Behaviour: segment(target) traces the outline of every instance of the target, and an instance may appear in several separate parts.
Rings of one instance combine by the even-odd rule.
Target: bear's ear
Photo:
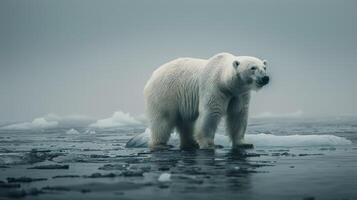
[[[263,60],[263,63],[266,67],[267,63],[268,65],[267,60]]]
[[[233,67],[237,69],[240,63],[239,61],[233,61]]]

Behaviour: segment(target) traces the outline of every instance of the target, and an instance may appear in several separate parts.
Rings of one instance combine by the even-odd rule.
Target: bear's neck
[[[243,80],[241,78],[234,70],[235,69],[232,69],[228,70],[224,70],[224,71],[221,75],[221,82],[222,82],[224,86],[221,88],[225,88],[226,91],[223,92],[228,93],[226,92],[230,93],[233,96],[237,96],[241,95],[245,93],[249,93],[250,91],[250,87],[245,85]]]

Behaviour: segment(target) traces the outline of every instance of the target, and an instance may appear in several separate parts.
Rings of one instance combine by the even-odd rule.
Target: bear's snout
[[[262,78],[258,79],[257,80],[258,87],[259,86],[261,87],[269,83],[270,78],[268,77],[270,76],[263,76]]]
[[[262,79],[262,84],[264,85],[268,84],[270,79],[269,76],[264,76]]]

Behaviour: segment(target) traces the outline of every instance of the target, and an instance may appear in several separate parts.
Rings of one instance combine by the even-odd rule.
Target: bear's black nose
[[[262,79],[262,84],[266,85],[267,84],[269,83],[269,78],[270,80],[269,76],[264,76]]]

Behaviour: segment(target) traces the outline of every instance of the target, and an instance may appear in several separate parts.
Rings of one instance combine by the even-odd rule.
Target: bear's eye
[[[256,70],[257,68],[258,67],[254,66],[249,69],[253,70]]]

